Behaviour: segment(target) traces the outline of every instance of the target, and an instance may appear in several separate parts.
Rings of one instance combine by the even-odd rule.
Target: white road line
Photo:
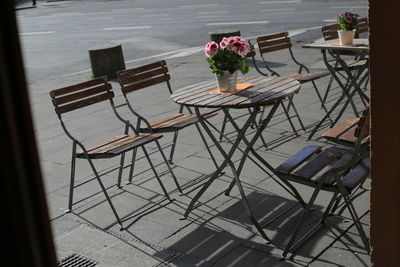
[[[268,21],[254,21],[250,22],[224,22],[208,23],[204,24],[207,26],[211,26],[226,25],[241,25],[258,24],[266,24],[270,22]]]
[[[323,22],[335,22],[338,20],[334,19],[327,19],[323,20]]]
[[[144,61],[155,58],[159,58],[168,59],[187,56],[193,54],[203,51],[204,46],[198,46],[196,47],[192,47],[173,51],[165,52],[160,54],[154,55],[147,57],[139,58],[131,60],[125,61],[126,64],[135,63],[135,62]],[[314,27],[301,29],[290,31],[288,32],[290,37],[303,33],[309,30],[318,29],[320,29],[319,25],[318,27]],[[79,71],[77,72],[66,74],[59,77],[67,77],[79,74],[89,73],[89,72],[93,71],[90,69]],[[243,37],[247,40],[254,39],[258,37],[259,36],[251,36],[247,37]]]
[[[340,7],[328,7],[331,9],[366,9],[369,7],[365,6],[344,6]]]
[[[131,30],[144,29],[148,29],[152,27],[150,26],[133,26],[131,27],[113,27],[103,28],[102,30],[106,31],[119,30]]]
[[[260,4],[273,4],[288,3],[298,3],[303,1],[301,0],[285,0],[283,1],[267,1],[257,2]]]
[[[90,21],[105,20],[109,20],[114,18],[112,17],[96,17],[92,18],[88,18],[85,20]]]
[[[179,7],[181,8],[200,8],[215,7],[219,6],[219,4],[202,4],[198,5],[185,5]]]
[[[52,31],[44,31],[42,32],[32,32],[18,33],[21,35],[37,35],[48,34],[52,34],[56,32]]]
[[[211,11],[207,12],[197,12],[198,15],[205,15],[220,14],[226,14],[229,12],[227,11]]]
[[[282,9],[263,9],[259,11],[264,12],[273,12],[288,11],[293,11],[296,9],[292,8],[284,8]]]
[[[142,15],[139,17],[165,17],[170,15],[168,14],[150,14],[146,15]]]
[[[146,8],[130,8],[126,9],[117,9],[111,11],[113,12],[125,12],[138,11],[142,11]]]

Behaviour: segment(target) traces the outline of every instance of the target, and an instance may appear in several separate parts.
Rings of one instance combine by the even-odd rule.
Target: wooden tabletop
[[[171,96],[172,100],[179,104],[190,106],[216,108],[234,108],[238,109],[259,106],[265,106],[273,104],[280,100],[298,92],[300,88],[300,83],[296,80],[291,78],[277,77],[264,77],[254,77],[237,80],[240,83],[250,83],[253,85],[247,89],[238,92],[234,94],[222,94],[214,93],[211,91],[217,87],[216,80],[191,85],[178,90]]]
[[[351,45],[340,45],[338,39],[333,39],[335,40],[324,41],[320,41],[304,45],[301,47],[306,48],[329,49],[332,50],[341,50],[360,51],[368,51],[369,49],[369,44],[368,39],[354,39],[353,44]]]

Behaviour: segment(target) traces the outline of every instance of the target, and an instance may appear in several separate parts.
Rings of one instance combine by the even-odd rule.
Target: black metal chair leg
[[[108,193],[107,192],[105,187],[102,181],[101,180],[99,175],[93,163],[90,158],[87,158],[87,159],[98,182],[105,196],[108,203],[111,208],[114,215],[117,220],[118,224],[120,224],[121,228],[122,231],[123,229],[123,225],[121,220],[117,213],[117,212],[114,206]]]
[[[129,174],[128,183],[131,183],[133,178],[134,169],[135,165],[137,152],[137,148],[136,148],[134,149],[133,149],[132,153],[132,157],[130,169]]]
[[[123,169],[124,167],[125,153],[123,153],[121,154],[120,165],[118,175],[118,180],[117,184],[118,188],[121,188],[122,187],[121,184]]]
[[[170,154],[168,162],[171,164],[173,164],[173,158],[176,146],[178,134],[178,131],[175,131],[172,144],[170,152]]]
[[[201,130],[197,123],[195,125],[200,136],[204,144],[205,145],[208,152],[216,168],[218,169],[219,166],[216,161],[214,156],[213,155],[205,138],[204,135]]]
[[[287,245],[283,252],[282,257],[285,258],[290,251],[292,247],[294,242],[297,237],[303,222],[306,217],[306,216],[310,211],[313,205],[320,190],[320,188],[316,188],[309,201],[306,207],[303,211],[300,218],[297,221],[296,227],[294,229]]]
[[[167,198],[169,200],[171,200],[168,193],[161,180],[156,170],[155,169],[151,159],[150,158],[147,152],[147,151],[143,145],[142,148],[142,149],[145,155],[146,159],[147,159],[152,170],[164,194]]]
[[[298,134],[296,129],[295,128],[293,123],[283,102],[282,100],[281,105],[288,120],[291,126],[291,127],[297,137],[298,136],[300,135]]]
[[[219,139],[220,143],[222,141],[224,133],[226,126],[227,120],[226,116],[224,116],[223,123],[221,127]]]
[[[70,187],[69,192],[68,209],[64,211],[66,212],[70,212],[72,210],[73,200],[74,182],[75,178],[75,174],[76,156],[76,144],[74,141],[72,151],[71,168]]]
[[[163,151],[160,144],[159,144],[158,140],[155,140],[155,142],[160,153],[164,161],[167,166],[168,169],[171,174],[175,184],[179,192],[182,193],[182,190],[174,173]]]

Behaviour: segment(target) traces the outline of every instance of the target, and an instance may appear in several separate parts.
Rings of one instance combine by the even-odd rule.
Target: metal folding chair
[[[197,116],[186,106],[188,113],[183,113],[183,106],[180,106],[178,113],[170,115],[158,120],[150,122],[143,116],[136,111],[134,109],[128,97],[129,94],[135,91],[160,84],[165,84],[170,94],[172,94],[172,89],[170,83],[170,76],[165,60],[130,69],[117,72],[118,78],[122,92],[129,110],[138,118],[137,128],[140,133],[174,133],[172,145],[170,150],[169,161],[172,164],[179,131],[194,124],[215,166],[218,168],[218,165],[201,130],[197,124],[198,120]],[[216,112],[212,112],[203,114],[203,118],[208,119],[219,114]],[[181,187],[177,183],[178,190],[182,192]]]
[[[350,194],[360,187],[369,175],[370,163],[368,152],[369,126],[369,109],[367,108],[358,122],[354,135],[357,139],[354,148],[350,149],[342,147],[331,147],[324,149],[318,146],[307,146],[276,168],[274,172],[280,179],[293,183],[299,183],[310,187],[315,188],[299,219],[283,252],[283,257],[286,257],[289,252],[293,253],[314,233],[319,229],[324,226],[327,216],[338,207],[339,203],[342,199],[352,218],[367,251],[370,252],[369,242],[353,203],[354,197]],[[303,236],[299,237],[300,230],[302,230],[303,223],[306,217],[311,211],[318,194],[321,190],[331,192],[333,195],[318,222],[308,231]]]
[[[316,80],[330,75],[330,72],[325,71],[323,72],[311,72],[305,65],[301,63],[296,59],[292,50],[292,44],[289,36],[287,32],[277,33],[258,37],[256,38],[258,44],[260,55],[263,61],[263,67],[267,70],[262,70],[255,64],[257,71],[261,74],[265,76],[271,75],[282,76],[271,68],[268,64],[264,57],[265,54],[277,51],[288,49],[290,54],[291,59],[299,68],[297,73],[286,75],[283,77],[290,77],[298,80],[302,84],[306,83],[311,82],[314,89],[321,103],[322,108],[327,112],[327,108],[323,102],[321,95],[314,81]],[[292,101],[289,106],[293,106]]]
[[[120,188],[123,169],[130,166],[129,178],[131,181],[133,174],[133,169],[135,158],[133,157],[130,165],[124,165],[125,155],[127,152],[134,151],[141,148],[164,194],[168,200],[171,200],[147,152],[145,145],[150,143],[155,142],[159,151],[164,159],[165,163],[175,182],[177,183],[175,175],[169,165],[158,141],[163,136],[160,134],[153,134],[139,135],[138,130],[128,121],[123,119],[118,113],[113,101],[114,94],[112,90],[111,84],[107,82],[105,78],[99,78],[54,90],[50,92],[55,111],[67,136],[72,140],[72,154],[70,183],[68,207],[67,212],[72,211],[74,189],[93,180],[97,180],[104,195],[118,223],[123,230],[122,222],[100,177],[113,171],[118,170],[117,186]],[[109,101],[113,111],[119,121],[123,124],[124,128],[123,134],[115,136],[89,147],[88,147],[72,135],[63,119],[63,114],[105,101]],[[75,185],[75,173],[76,159],[86,159],[93,171],[94,177],[85,182]],[[94,160],[112,158],[120,156],[120,165],[101,174],[94,165]],[[67,121],[72,123],[71,118]],[[80,151],[76,150],[80,147]]]

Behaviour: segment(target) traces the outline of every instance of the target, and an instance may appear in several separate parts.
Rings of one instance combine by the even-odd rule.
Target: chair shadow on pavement
[[[277,215],[288,209],[290,210],[264,228],[267,234],[272,240],[272,244],[267,244],[251,223],[239,198],[233,205],[215,214],[211,218],[200,224],[194,230],[189,232],[177,233],[167,249],[181,252],[182,256],[172,262],[172,266],[273,266],[306,266],[310,262],[317,260],[313,257],[326,245],[330,246],[331,237],[329,237],[330,226],[324,227],[316,234],[312,236],[308,242],[297,251],[293,258],[284,261],[280,260],[282,252],[303,208],[294,200],[286,199],[266,191],[254,191],[247,196],[256,218],[263,225]],[[305,229],[316,221],[315,216],[311,216],[305,224]],[[314,215],[321,215],[322,206],[315,206]],[[323,262],[336,266],[344,266],[324,259]]]

